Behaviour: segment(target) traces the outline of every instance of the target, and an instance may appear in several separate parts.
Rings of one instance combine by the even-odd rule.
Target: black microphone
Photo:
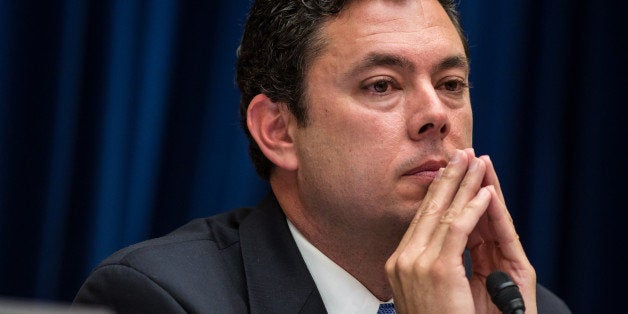
[[[501,271],[494,271],[487,277],[486,284],[487,291],[488,291],[492,301],[504,314],[523,314],[525,310],[525,307],[523,299],[518,287],[507,274]]]

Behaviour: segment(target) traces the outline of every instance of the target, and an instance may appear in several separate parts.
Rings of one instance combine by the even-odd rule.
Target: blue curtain
[[[239,128],[238,109],[239,96],[234,80],[235,52],[249,5],[248,1],[109,0],[105,1],[18,1],[0,0],[0,296],[69,301],[93,266],[114,251],[129,244],[166,233],[189,220],[238,207],[254,205],[269,189],[256,176],[246,153],[246,140]],[[619,0],[577,2],[565,0],[527,1],[462,0],[460,7],[471,47],[475,145],[477,152],[491,155],[502,181],[509,206],[529,256],[537,270],[539,281],[561,295],[576,312],[607,312],[621,296],[628,258],[622,245],[627,239],[622,215],[628,171],[622,147],[628,144],[624,79],[628,70],[622,46],[628,46],[624,23],[625,5]]]

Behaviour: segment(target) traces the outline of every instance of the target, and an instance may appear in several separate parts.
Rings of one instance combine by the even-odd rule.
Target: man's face
[[[460,37],[444,10],[436,0],[412,1],[354,1],[335,18],[325,23],[322,30],[325,48],[313,61],[305,79],[309,123],[306,127],[294,129],[298,163],[298,180],[301,201],[310,213],[331,223],[358,229],[373,227],[386,221],[399,224],[402,229],[411,220],[439,168],[444,167],[455,149],[471,147],[472,133],[472,117],[468,87],[468,63]]]

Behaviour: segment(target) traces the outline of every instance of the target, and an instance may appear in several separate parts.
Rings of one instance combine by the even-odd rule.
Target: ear
[[[264,94],[259,94],[253,98],[249,105],[247,112],[247,126],[252,136],[265,156],[278,167],[288,170],[296,170],[298,165],[294,143],[292,128],[296,127],[296,122],[293,115],[289,111],[285,104],[274,102]]]

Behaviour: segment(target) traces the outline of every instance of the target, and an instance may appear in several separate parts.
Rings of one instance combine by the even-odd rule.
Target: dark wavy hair
[[[309,65],[324,46],[324,38],[320,35],[321,24],[326,20],[338,14],[350,0],[256,0],[251,7],[237,54],[237,65],[236,80],[241,93],[240,109],[241,123],[249,141],[249,152],[257,172],[263,179],[268,180],[274,165],[263,154],[249,132],[247,125],[247,110],[250,102],[257,94],[264,94],[274,102],[285,103],[301,128],[308,125],[307,107],[304,97],[304,80]],[[468,43],[459,22],[459,17],[454,0],[439,0],[462,39],[465,51],[468,57]]]

